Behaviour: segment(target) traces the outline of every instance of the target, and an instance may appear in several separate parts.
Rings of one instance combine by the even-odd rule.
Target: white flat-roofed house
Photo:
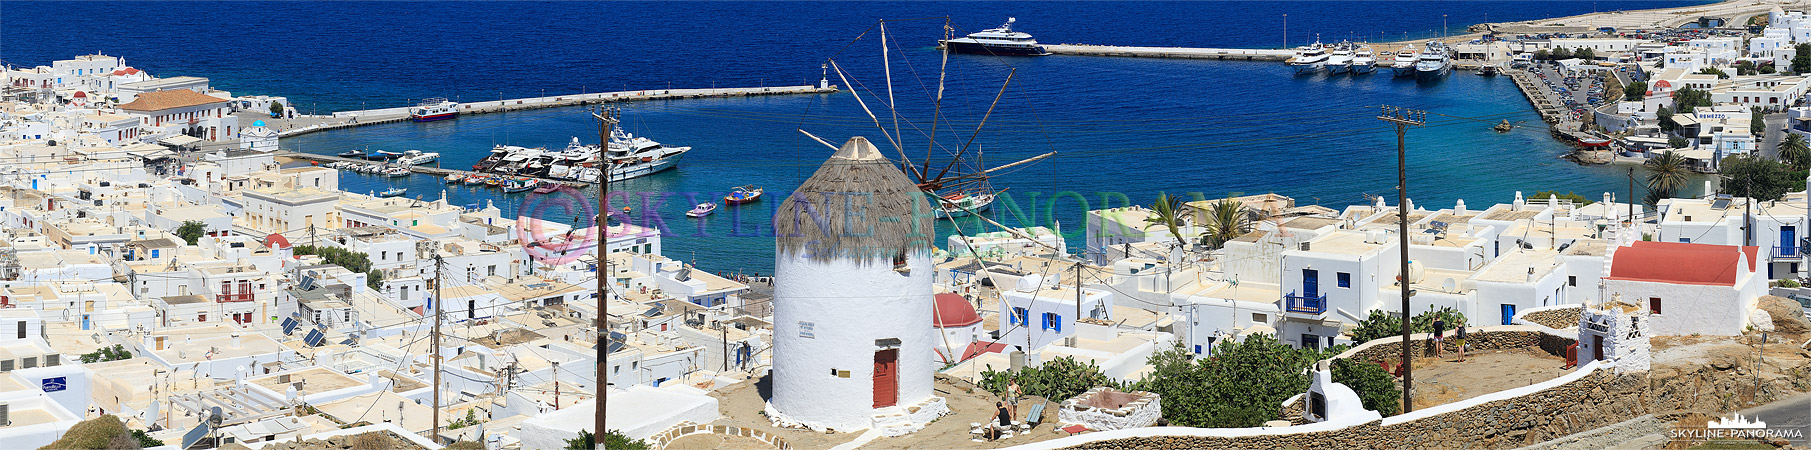
[[[1638,241],[1615,251],[1610,274],[1603,281],[1612,301],[1620,301],[1649,311],[1650,331],[1659,336],[1696,335],[1730,336],[1742,334],[1750,325],[1750,316],[1757,305],[1759,297],[1766,294],[1767,280],[1756,269],[1759,251],[1757,247]]]
[[[172,90],[140,94],[131,102],[120,105],[119,109],[138,119],[141,127],[151,130],[151,136],[184,135],[211,141],[232,140],[238,128],[237,117],[230,113],[227,100],[185,89]]]
[[[261,333],[245,331],[238,327],[213,323],[158,330],[142,335],[142,340],[136,339],[129,341],[127,346],[135,355],[148,358],[172,371],[185,372],[193,371],[195,375],[220,379],[229,379],[236,376],[240,367],[259,367],[258,362],[266,363],[290,360],[298,356],[295,350]]]
[[[122,145],[129,142],[135,142],[141,134],[138,119],[125,115],[105,113],[95,113],[82,116],[81,127],[78,132],[85,136],[91,136],[102,139],[113,145]]]
[[[291,188],[281,188],[272,187],[246,190],[242,196],[244,207],[235,222],[235,227],[250,230],[252,234],[266,234],[298,231],[313,227],[323,230],[337,227],[339,213],[334,209],[342,193],[309,187]]]
[[[1805,255],[1801,244],[1811,226],[1807,221],[1804,192],[1793,192],[1781,201],[1748,203],[1749,199],[1740,197],[1677,198],[1663,200],[1660,207],[1661,213],[1655,240],[1662,242],[1697,243],[1719,245],[1753,245],[1762,249],[1763,266],[1768,279],[1791,278],[1799,272]],[[1743,236],[1744,216],[1755,225],[1752,236]]]
[[[53,61],[50,67],[56,85],[61,88],[69,88],[93,91],[104,91],[108,89],[106,80],[113,72],[127,68],[120,57],[95,54],[78,56],[71,59]]]
[[[1079,298],[1075,287],[1055,283],[1054,279],[1047,285],[1043,276],[1032,274],[1019,279],[1015,288],[1000,292],[999,316],[1004,323],[1000,324],[1000,343],[1028,351],[1039,349],[1075,334],[1078,308],[1086,318],[1110,319],[1113,309],[1113,296],[1110,292],[1083,287]]]
[[[947,250],[958,257],[977,256],[985,258],[1000,258],[1010,256],[1030,256],[1066,253],[1066,245],[1061,235],[1047,227],[1029,227],[1014,230],[976,233],[966,238],[960,235],[951,235],[947,240]]]
[[[1145,220],[1153,216],[1154,211],[1142,206],[1124,207],[1087,211],[1087,236],[1084,256],[1096,264],[1106,264],[1105,256],[1107,247],[1151,241],[1174,242],[1176,238],[1163,225],[1154,226]],[[1184,238],[1201,234],[1192,224],[1192,215],[1183,215],[1179,230]]]

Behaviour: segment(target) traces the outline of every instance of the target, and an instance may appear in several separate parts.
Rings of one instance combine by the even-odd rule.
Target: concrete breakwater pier
[[[1270,61],[1284,61],[1294,55],[1293,50],[1283,49],[1248,49],[1214,48],[1160,47],[1117,46],[1070,44],[1051,45],[1045,44],[1044,49],[1054,55],[1168,58]]]
[[[654,89],[576,94],[526,98],[462,102],[457,106],[460,115],[481,114],[607,103],[683,99],[813,94],[825,94],[838,92],[838,86],[820,82],[817,86],[807,85],[757,87],[678,89]],[[321,131],[409,120],[409,107],[388,108],[334,112],[331,116],[310,116],[314,124],[281,131],[280,136],[287,137]]]

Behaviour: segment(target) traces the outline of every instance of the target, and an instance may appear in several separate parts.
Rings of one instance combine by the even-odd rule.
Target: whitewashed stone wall
[[[1584,308],[1581,314],[1579,325],[1578,353],[1579,363],[1586,363],[1594,359],[1597,351],[1595,347],[1598,337],[1602,337],[1604,361],[1610,363],[1617,374],[1648,371],[1651,365],[1651,349],[1649,325],[1652,321],[1647,311],[1639,309],[1625,311],[1619,307],[1612,306],[1608,308]]]
[[[1153,393],[1141,391],[1130,392],[1140,398],[1115,409],[1109,409],[1089,407],[1085,404],[1095,396],[1112,390],[1106,387],[1097,387],[1079,396],[1063,401],[1057,412],[1058,420],[1062,423],[1083,425],[1094,431],[1103,431],[1147,427],[1155,424],[1161,416],[1160,395]]]

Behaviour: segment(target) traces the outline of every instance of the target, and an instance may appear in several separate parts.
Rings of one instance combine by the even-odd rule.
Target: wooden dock
[[[287,151],[275,152],[274,156],[324,164],[335,162],[352,162],[362,164],[377,164],[381,162],[357,158],[352,158]],[[473,171],[424,166],[402,166],[410,169],[413,173],[434,176],[444,180],[448,175],[457,174],[466,175],[483,173]],[[530,177],[536,179],[543,183],[555,183],[573,187],[588,187],[591,183],[573,180]],[[518,175],[507,175],[511,177],[523,177]]]
[[[1114,46],[1069,44],[1053,45],[1047,44],[1043,47],[1053,55],[1098,56],[1160,58],[1272,61],[1283,61],[1293,56],[1294,51],[1285,49],[1235,49],[1213,48],[1157,47]]]

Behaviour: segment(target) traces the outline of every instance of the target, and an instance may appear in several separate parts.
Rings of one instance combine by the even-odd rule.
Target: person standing
[[[1458,362],[1464,362],[1465,356],[1467,332],[1465,323],[1460,323],[1456,330],[1456,336],[1454,340],[1454,344],[1459,356]]]
[[[1008,409],[1012,417],[1019,417],[1016,409],[1021,393],[1021,388],[1015,377],[1009,379],[1009,384],[1006,391]]]
[[[1436,352],[1436,357],[1440,358],[1444,358],[1444,352],[1442,339],[1446,326],[1446,324],[1443,318],[1436,318],[1433,325],[1431,340]]]

